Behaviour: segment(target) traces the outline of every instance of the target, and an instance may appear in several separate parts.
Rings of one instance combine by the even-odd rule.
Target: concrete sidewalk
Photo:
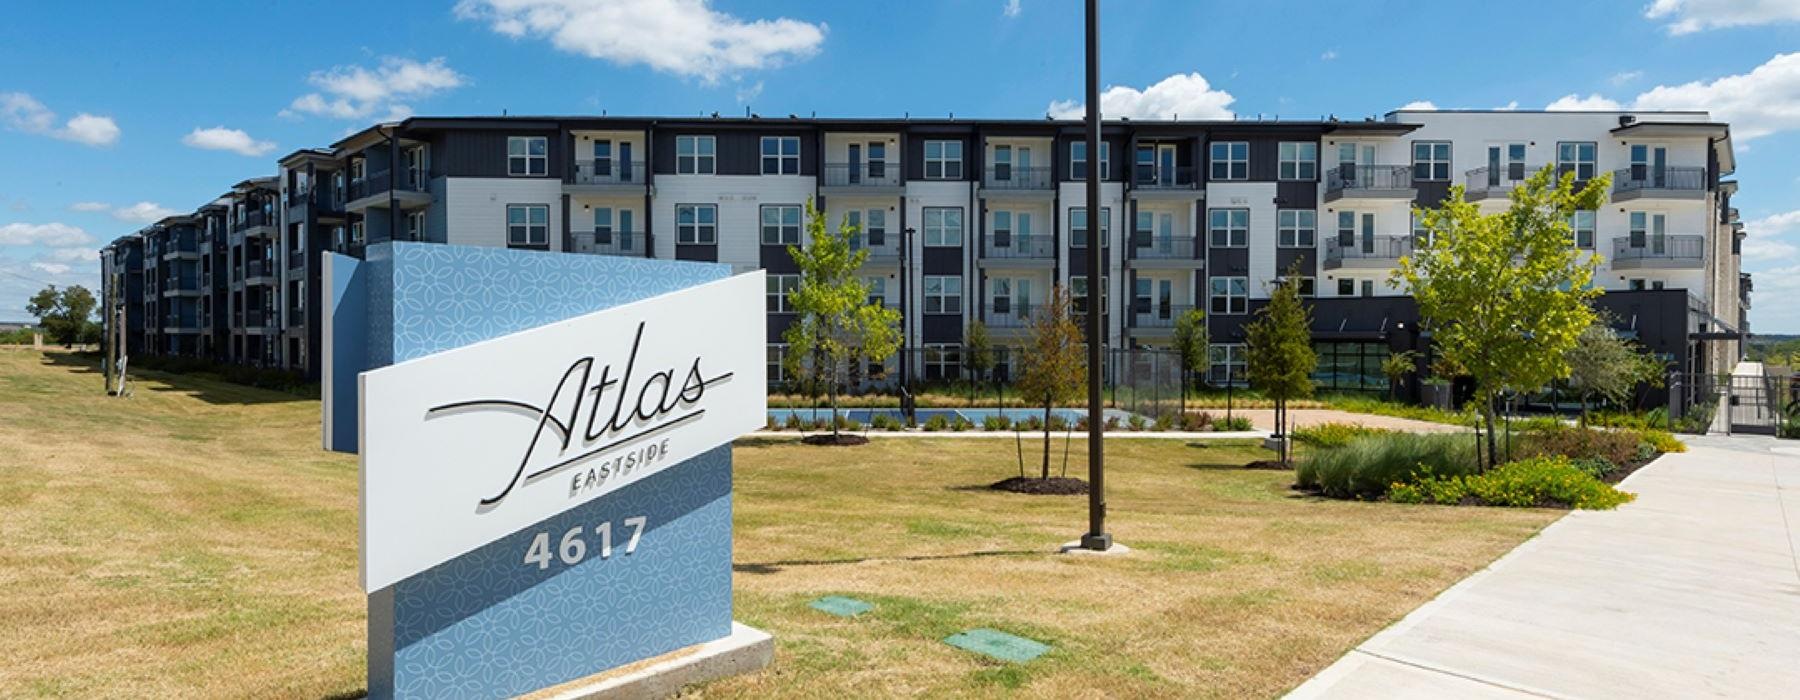
[[[1639,498],[1614,512],[1573,512],[1509,554],[1370,639],[1293,692],[1289,698],[1606,697],[1800,697],[1800,450],[1766,437],[1692,438],[1689,453],[1668,455],[1630,476],[1622,486]]]

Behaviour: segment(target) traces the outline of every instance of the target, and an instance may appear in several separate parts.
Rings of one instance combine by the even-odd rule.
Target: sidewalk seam
[[[1531,696],[1535,697],[1559,699],[1563,697],[1545,692],[1516,686],[1480,677],[1436,667],[1423,663],[1373,652],[1359,647],[1351,651],[1386,661],[1422,670]]]

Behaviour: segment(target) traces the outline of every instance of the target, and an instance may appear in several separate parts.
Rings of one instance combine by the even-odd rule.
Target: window
[[[1316,211],[1309,209],[1278,209],[1278,246],[1289,248],[1310,248],[1316,246]]]
[[[1450,142],[1430,141],[1419,141],[1413,143],[1413,179],[1421,181],[1446,181],[1450,179],[1452,150]]]
[[[509,175],[520,176],[543,175],[547,174],[547,137],[508,137],[507,146]]]
[[[1242,208],[1209,210],[1209,238],[1211,247],[1225,248],[1247,247],[1249,210]]]
[[[335,226],[332,230],[333,232],[332,237],[334,249],[341,251],[347,246],[346,236],[346,229],[342,226]]]
[[[866,211],[865,225],[861,232],[863,240],[871,247],[885,247],[885,219],[886,209],[871,209]]]
[[[1361,281],[1361,297],[1374,297],[1374,281],[1366,279]]]
[[[929,140],[924,142],[925,170],[925,179],[960,179],[962,175],[962,155],[963,145],[962,141],[944,140]]]
[[[963,209],[955,207],[927,207],[923,209],[924,221],[924,238],[923,245],[927,247],[961,247],[963,238]]]
[[[1217,180],[1248,180],[1248,142],[1212,142],[1210,146],[1211,178]]]
[[[691,135],[676,137],[677,174],[714,174],[716,166],[716,141],[714,136],[696,136]]]
[[[1318,342],[1314,344],[1317,361],[1312,377],[1320,389],[1371,391],[1385,391],[1389,385],[1386,376],[1381,370],[1382,363],[1388,358],[1390,352],[1386,344],[1381,342],[1362,342],[1340,341],[1336,342]]]
[[[361,246],[365,244],[366,238],[365,223],[360,221],[350,223],[350,238],[352,246]]]
[[[1071,236],[1071,246],[1075,248],[1083,248],[1088,247],[1088,222],[1087,211],[1085,207],[1075,207],[1070,209],[1069,217]],[[1110,247],[1110,207],[1102,207],[1101,212],[1100,231],[1101,247]]]
[[[1571,217],[1570,224],[1575,246],[1582,249],[1591,249],[1595,248],[1596,224],[1596,212],[1591,210],[1576,210]]]
[[[1278,285],[1286,284],[1291,281],[1297,282],[1300,296],[1309,298],[1315,296],[1316,290],[1316,282],[1315,278],[1310,276],[1290,277],[1283,275],[1276,278],[1275,283]]]
[[[1557,148],[1558,157],[1557,170],[1559,177],[1562,173],[1573,171],[1577,180],[1590,180],[1595,176],[1597,147],[1595,142],[1559,142]]]
[[[761,142],[762,166],[762,175],[797,175],[800,171],[800,139],[796,137],[762,137]]]
[[[1411,212],[1411,243],[1415,251],[1430,249],[1432,237],[1431,232],[1425,225],[1424,212],[1416,209]]]
[[[886,306],[886,286],[887,278],[882,276],[864,277],[868,290],[866,301],[867,305],[879,307]]]
[[[1247,277],[1237,277],[1212,277],[1210,281],[1211,295],[1210,307],[1212,313],[1228,315],[1247,313],[1248,290]]]
[[[801,214],[801,207],[792,205],[770,205],[761,207],[761,244],[766,245],[800,245]]]
[[[415,211],[407,213],[406,228],[407,241],[423,241],[425,229],[425,212],[421,211]]]
[[[549,209],[548,205],[508,205],[506,209],[507,219],[507,242],[509,246],[540,247],[548,247],[548,227]]]
[[[1317,166],[1318,144],[1314,142],[1281,142],[1279,146],[1279,163],[1278,178],[1284,180],[1315,180],[1317,176]]]
[[[717,241],[717,206],[709,204],[703,205],[684,204],[676,206],[677,233],[676,240],[677,244],[702,245],[715,245]]]
[[[1088,149],[1086,141],[1073,141],[1070,146],[1070,175],[1072,180],[1083,180],[1087,178]],[[1100,177],[1104,180],[1110,178],[1110,146],[1108,142],[1102,141],[1100,147]]]
[[[766,350],[766,380],[770,383],[777,383],[786,381],[784,360],[786,345],[780,344],[768,344]]]
[[[1356,280],[1352,278],[1344,278],[1339,278],[1337,282],[1337,295],[1345,297],[1356,295]]]
[[[612,172],[612,142],[608,140],[596,140],[593,145],[594,167],[595,175],[604,177],[610,176]]]
[[[1635,278],[1628,280],[1628,288],[1633,291],[1641,291],[1646,289],[1646,280],[1641,278]]]
[[[958,276],[946,276],[926,275],[924,279],[924,314],[960,314],[962,306],[962,278]]]
[[[1242,344],[1214,344],[1208,346],[1209,375],[1212,382],[1218,384],[1239,384],[1247,380],[1247,357],[1246,346]]]
[[[949,379],[958,377],[962,363],[961,358],[961,346],[954,344],[927,344],[923,346],[925,377],[929,380]]]
[[[768,274],[766,278],[766,309],[768,313],[793,313],[794,311],[790,297],[798,287],[800,282],[800,276],[796,274]]]
[[[1072,310],[1077,314],[1085,313],[1088,307],[1089,290],[1088,279],[1085,275],[1070,276],[1070,293]],[[1110,296],[1109,277],[1103,275],[1101,285],[1101,308],[1107,307]]]

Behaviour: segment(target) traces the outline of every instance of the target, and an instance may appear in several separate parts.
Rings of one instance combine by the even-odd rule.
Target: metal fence
[[[1722,431],[1728,433],[1778,434],[1800,409],[1800,386],[1791,379],[1766,375],[1737,375],[1690,373],[1672,373],[1667,383],[1669,394],[1668,411],[1671,427],[1686,432]]]

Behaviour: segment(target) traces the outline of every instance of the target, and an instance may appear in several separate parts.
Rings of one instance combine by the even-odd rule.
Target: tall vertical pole
[[[1101,237],[1107,229],[1101,217],[1101,170],[1102,138],[1099,78],[1099,0],[1085,0],[1086,25],[1085,29],[1087,129],[1086,215],[1088,243],[1086,311],[1088,351],[1088,397],[1089,529],[1081,539],[1081,548],[1102,551],[1112,548],[1111,536],[1105,528],[1104,464],[1103,441],[1104,423],[1101,392],[1103,349],[1105,339],[1104,304],[1105,299],[1103,254],[1108,249]]]

